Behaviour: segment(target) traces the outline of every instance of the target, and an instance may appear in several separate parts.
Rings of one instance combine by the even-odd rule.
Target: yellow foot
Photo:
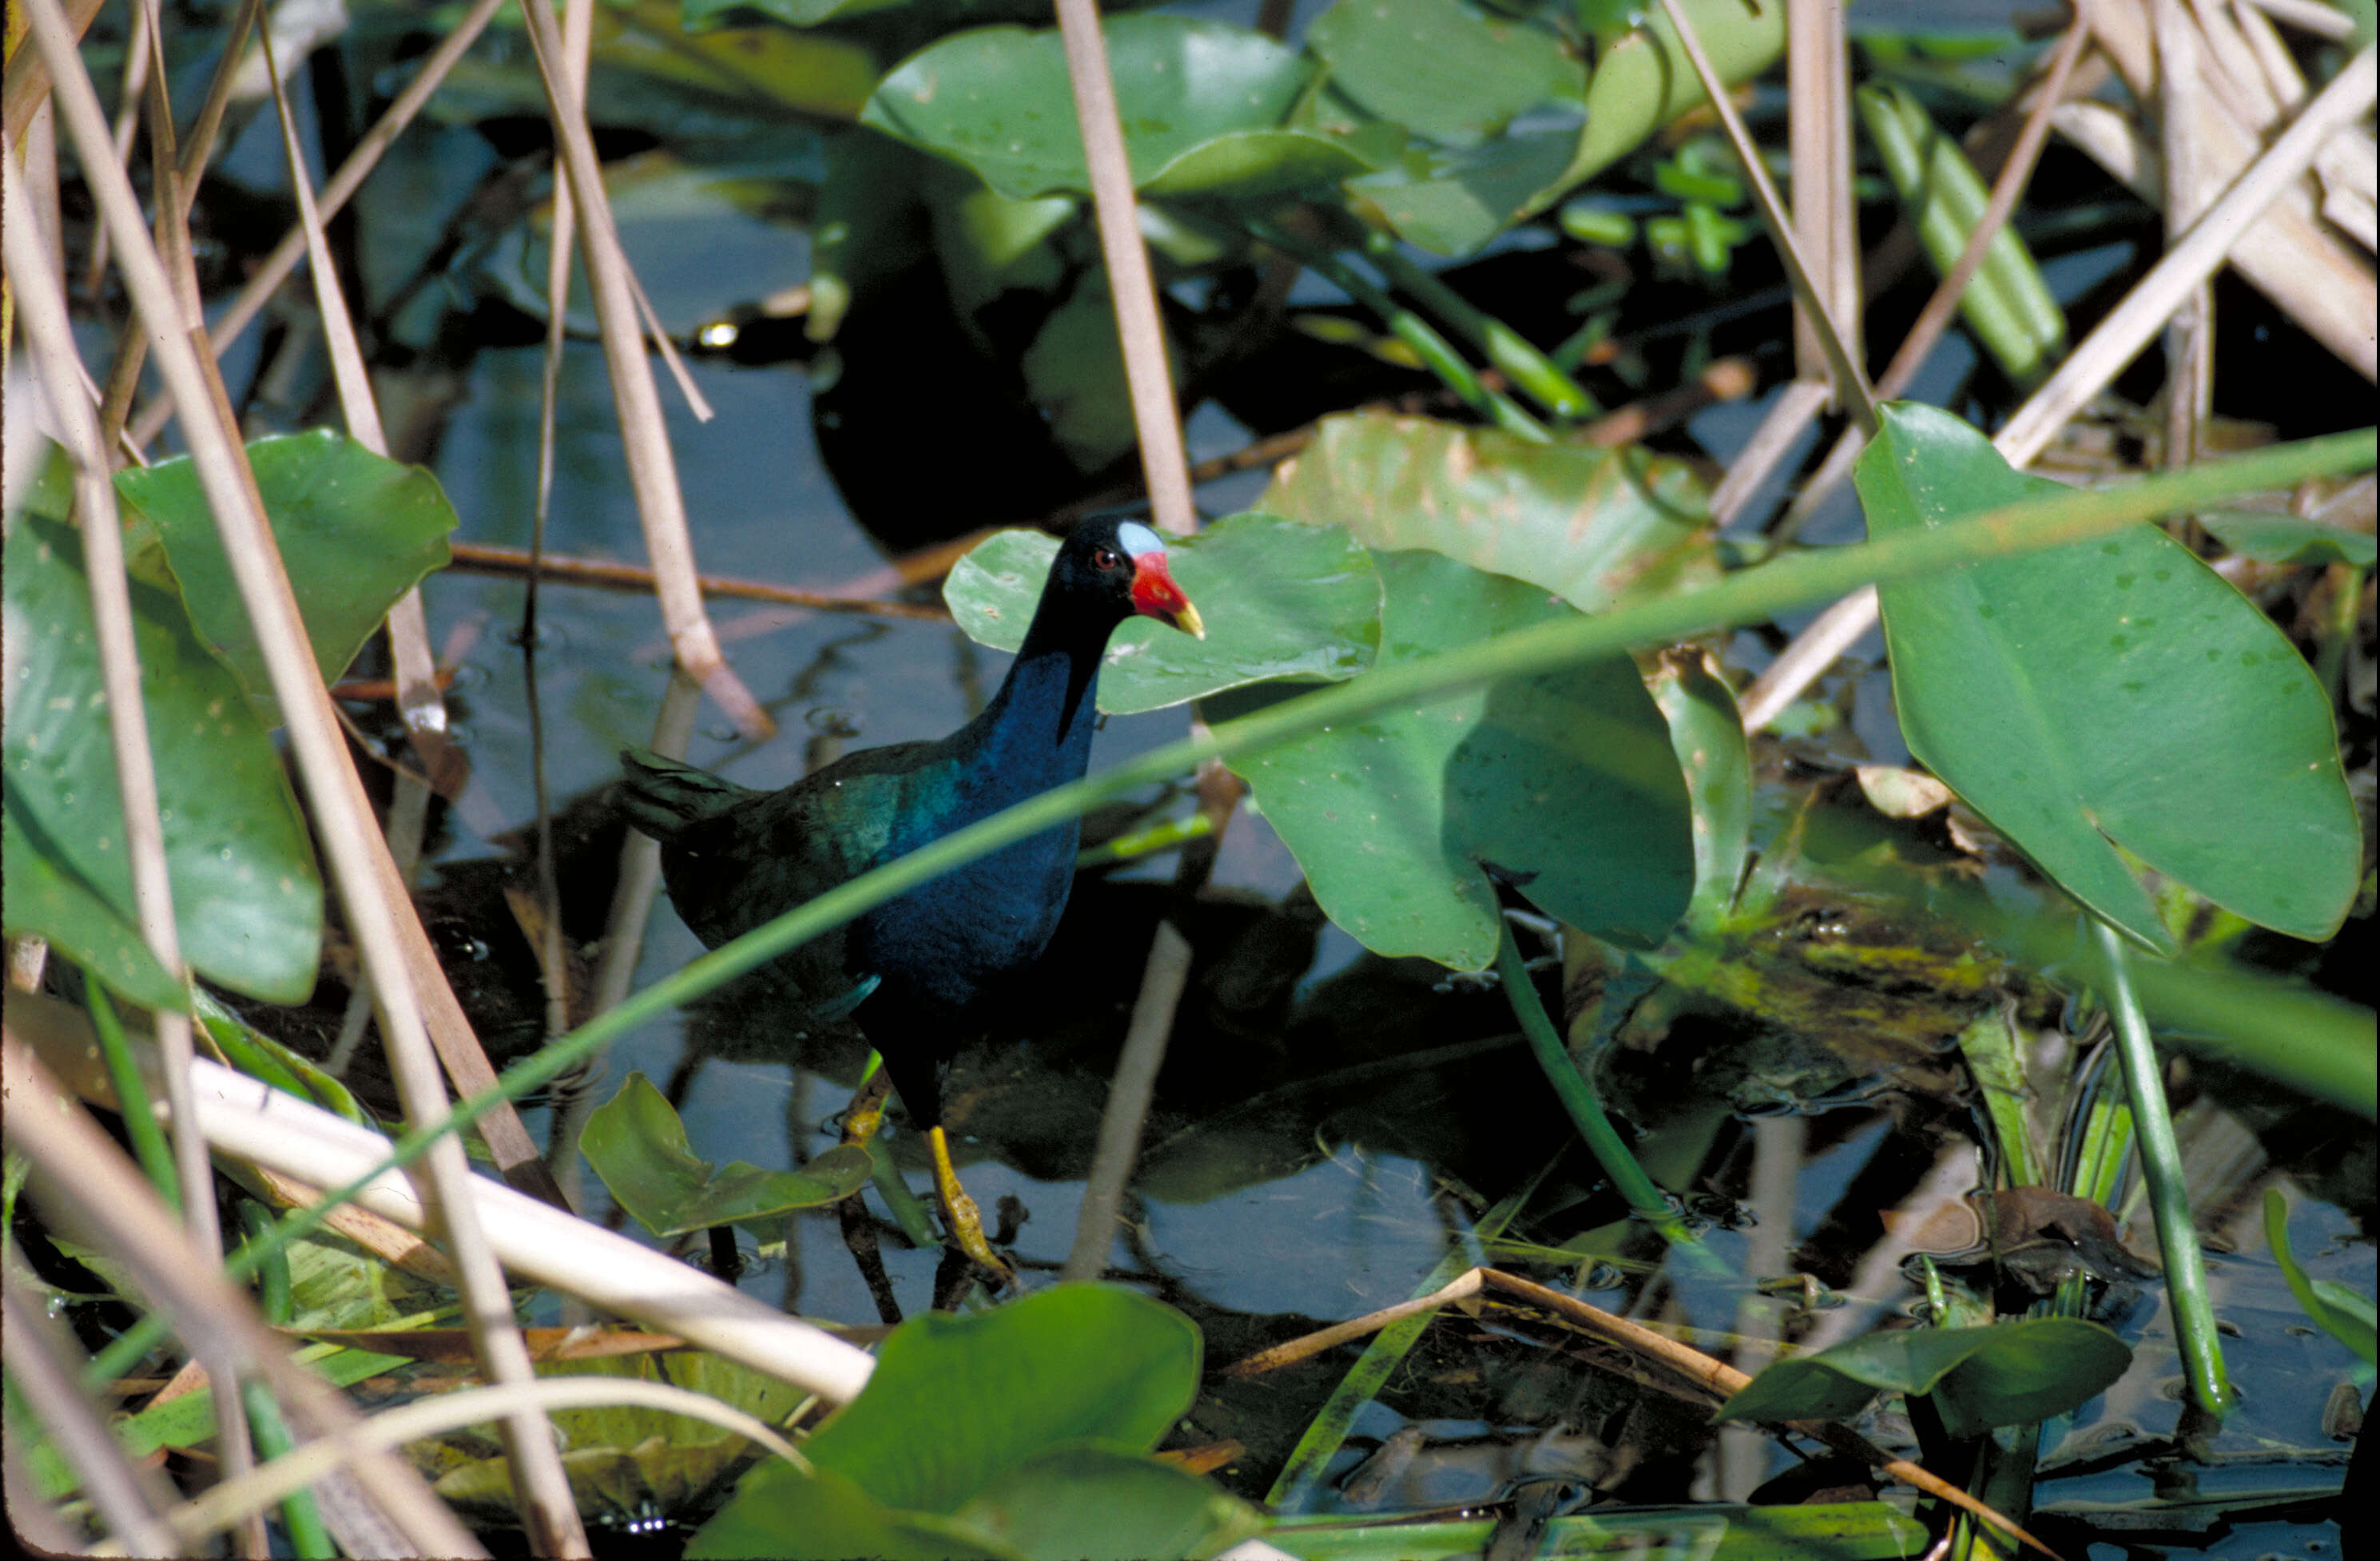
[[[845,1112],[845,1123],[842,1142],[846,1144],[868,1144],[881,1128],[883,1113],[890,1091],[889,1074],[880,1068],[874,1076],[859,1087]]]
[[[986,1237],[978,1206],[965,1190],[953,1165],[943,1127],[937,1125],[928,1131],[936,1192],[952,1240],[978,1265],[1005,1284],[1014,1286],[1017,1277],[1009,1263],[993,1250]]]

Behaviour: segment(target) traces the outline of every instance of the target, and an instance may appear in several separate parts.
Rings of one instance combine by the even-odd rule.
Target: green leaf
[[[1200,1349],[1197,1329],[1177,1313],[1135,1292],[1104,1286],[1063,1285],[977,1315],[924,1314],[886,1338],[868,1386],[805,1444],[815,1475],[775,1463],[757,1468],[688,1549],[688,1556],[1021,1557],[1039,1561],[1090,1555],[1196,1555],[1228,1543],[1244,1530],[1248,1509],[1193,1478],[1138,1457],[1164,1435],[1196,1396]]]
[[[135,558],[129,594],[169,875],[183,957],[210,980],[273,1002],[299,1003],[313,987],[322,927],[322,886],[277,752],[228,672],[203,647],[150,551]],[[155,962],[126,952],[138,935],[102,677],[79,539],[69,526],[29,512],[5,544],[8,707],[5,756],[9,862],[8,929],[53,936],[140,1002],[186,1010],[187,998],[159,990]],[[20,904],[16,869],[28,872]],[[110,932],[102,907],[120,925]],[[57,915],[47,927],[30,917]]]
[[[1021,359],[1027,393],[1048,419],[1050,435],[1080,471],[1096,472],[1132,451],[1136,440],[1129,391],[1112,304],[1105,287],[1093,279],[1076,289],[1046,321]]]
[[[1326,185],[1372,171],[1374,165],[1354,144],[1299,127],[1239,130],[1214,136],[1185,149],[1138,184],[1144,197],[1167,200],[1226,199],[1242,201],[1257,200]]]
[[[871,1163],[864,1147],[838,1144],[796,1170],[764,1170],[738,1161],[720,1168],[693,1156],[679,1116],[641,1071],[632,1072],[613,1098],[589,1115],[581,1141],[582,1151],[617,1203],[657,1236],[667,1237],[713,1226],[759,1218],[832,1203],[847,1195],[868,1181]]]
[[[779,1460],[761,1465],[743,1479],[734,1498],[696,1534],[684,1554],[692,1561],[747,1558],[763,1561],[865,1556],[873,1561],[946,1561],[958,1557],[980,1557],[987,1561],[1026,1561],[1022,1553],[1006,1550],[947,1520],[894,1510],[845,1476],[825,1469],[808,1474]]]
[[[2295,1257],[2288,1237],[2288,1202],[2278,1188],[2268,1187],[2265,1193],[2264,1216],[2268,1247],[2301,1309],[2313,1322],[2369,1366],[2380,1361],[2380,1339],[2375,1339],[2375,1311],[2373,1301],[2334,1282],[2312,1280]]]
[[[447,563],[456,515],[430,471],[390,460],[337,433],[318,431],[251,442],[247,450],[322,678],[336,679],[398,599],[425,575]],[[272,725],[280,720],[263,659],[189,459],[185,457],[117,474],[116,490],[159,538],[201,638],[228,665]]]
[[[1545,674],[1500,679],[1485,687],[1316,732],[1234,762],[1334,921],[1379,954],[1421,954],[1460,969],[1485,969],[1496,957],[1500,926],[1490,865],[1548,914],[1619,942],[1658,944],[1686,907],[1694,877],[1688,803],[1666,726],[1630,659],[1599,659]],[[1419,550],[1374,554],[1386,591],[1379,667],[1395,665],[1570,613],[1537,587]],[[1244,714],[1252,699],[1210,701],[1210,720]]]
[[[746,1438],[703,1420],[643,1405],[619,1404],[549,1411],[564,1449],[565,1471],[582,1514],[637,1513],[647,1505],[673,1517],[690,1508],[720,1478],[757,1451]],[[706,1351],[680,1349],[537,1364],[540,1377],[592,1376],[662,1382],[698,1392],[772,1424],[782,1423],[801,1403],[806,1394],[781,1380]],[[439,1475],[435,1487],[440,1496],[477,1521],[518,1523],[508,1462],[502,1455],[472,1458]],[[449,1458],[462,1452],[455,1441],[443,1440]]]
[[[1705,490],[1684,463],[1636,452],[1536,442],[1431,419],[1367,412],[1324,418],[1309,448],[1281,466],[1257,507],[1298,519],[1345,526],[1366,545],[1381,549],[1427,548],[1484,570],[1530,581],[1560,595],[1585,612],[1601,611],[1624,599],[1706,586],[1718,580]]]
[[[1706,652],[1690,647],[1665,654],[1649,680],[1648,687],[1667,721],[1692,808],[1695,884],[1687,917],[1698,929],[1715,928],[1732,905],[1748,853],[1753,792],[1748,749],[1741,715],[1731,693]]]
[[[56,950],[94,972],[114,991],[147,1008],[180,1010],[188,1006],[185,986],[157,962],[136,926],[92,885],[75,874],[50,836],[28,836],[29,810],[19,804],[14,786],[0,788],[0,877],[6,877],[5,931],[44,938]]]
[[[1501,137],[1475,147],[1435,153],[1416,153],[1397,166],[1346,182],[1348,194],[1402,237],[1441,256],[1468,256],[1564,188],[1566,172],[1574,163],[1579,136],[1565,130]]]
[[[1046,1449],[1091,1440],[1138,1452],[1151,1449],[1188,1408],[1196,1393],[1201,1345],[1197,1328],[1181,1314],[1134,1291],[1097,1285],[1061,1285],[988,1313],[965,1315],[931,1313],[909,1320],[885,1339],[867,1390],[822,1426],[804,1447],[817,1468],[844,1474],[889,1506],[948,1516]]]
[[[2171,948],[2151,900],[2117,848],[2250,921],[2319,941],[2335,933],[2354,897],[2361,864],[2360,827],[2340,768],[2329,701],[2297,650],[2261,611],[2163,531],[2143,525],[2102,539],[1886,587],[1881,599],[1900,720],[1911,752],[2087,908],[2154,949]],[[1872,538],[1943,526],[2001,504],[2060,491],[2057,484],[2016,472],[1975,430],[1938,409],[1897,403],[1855,472]]]
[[[2375,562],[2375,539],[2373,535],[2290,515],[2242,509],[2223,509],[2199,514],[2198,521],[2233,552],[2264,563],[2301,565],[2344,563],[2368,568]]]
[[[2040,1316],[2006,1325],[1955,1328],[1923,1328],[1875,1333],[1820,1352],[1775,1362],[1718,1409],[1715,1419],[1770,1422],[1845,1419],[1858,1412],[1880,1390],[1915,1396],[1932,1394],[1950,1435],[1966,1438],[1996,1426],[2036,1422],[2080,1407],[2119,1378],[2131,1361],[2131,1349],[2110,1329],[2075,1318]]]
[[[1632,6],[1621,12],[1628,30],[1605,33],[1587,98],[1586,121],[1574,161],[1555,194],[1618,162],[1656,130],[1708,100],[1664,9]],[[1683,0],[1682,7],[1721,80],[1732,86],[1756,76],[1783,54],[1786,25],[1784,8],[1767,0]]]
[[[863,123],[972,167],[994,190],[1019,200],[1062,190],[1087,194],[1088,182],[1070,82],[1057,30],[1002,26],[973,30],[942,39],[896,67],[877,87],[861,116]],[[1160,14],[1111,18],[1102,24],[1124,128],[1127,157],[1136,186],[1161,175],[1186,155],[1226,135],[1279,128],[1309,78],[1311,67],[1293,51],[1262,34],[1224,23]],[[1230,154],[1252,189],[1278,188],[1275,168],[1242,146]],[[1189,179],[1203,195],[1225,192],[1215,168],[1204,168]],[[1302,141],[1273,147],[1283,160],[1311,158]]]
[[[1157,709],[1252,682],[1279,678],[1344,680],[1369,665],[1379,641],[1379,585],[1369,553],[1343,531],[1252,512],[1220,519],[1195,536],[1167,542],[1174,577],[1203,615],[1208,637],[1199,641],[1149,620],[1135,619],[1116,631],[1102,664],[1098,705],[1119,715]],[[979,642],[1012,652],[1021,646],[1058,543],[1036,530],[1002,531],[975,549],[951,572],[945,598],[961,627]]]
[[[1149,1458],[1130,1455],[1092,1445],[1077,1445],[1046,1451],[998,1480],[957,1512],[957,1520],[1004,1547],[1042,1561],[1137,1561],[1141,1558],[1208,1556],[1261,1530],[1265,1522],[1257,1509],[1196,1475]]]
[[[1340,0],[1311,25],[1307,44],[1330,67],[1333,85],[1369,111],[1449,146],[1465,146],[1500,133],[1516,115],[1550,100],[1584,101],[1586,71],[1553,34],[1523,21],[1485,16],[1452,0]]]

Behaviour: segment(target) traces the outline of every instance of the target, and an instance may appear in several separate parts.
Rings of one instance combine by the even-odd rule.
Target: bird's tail
[[[644,749],[624,749],[621,754],[625,782],[620,795],[624,810],[633,825],[662,844],[676,844],[688,830],[710,820],[752,793],[748,790],[702,769]]]

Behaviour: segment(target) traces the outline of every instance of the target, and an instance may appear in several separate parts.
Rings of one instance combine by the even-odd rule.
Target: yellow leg
[[[846,1144],[868,1144],[881,1127],[883,1112],[890,1092],[889,1076],[881,1069],[855,1094],[845,1114],[843,1143]]]
[[[1014,1273],[1007,1262],[993,1251],[985,1235],[978,1207],[961,1184],[951,1157],[944,1129],[938,1124],[928,1131],[936,1192],[951,1238],[978,1266],[1012,1285],[1015,1282]]]

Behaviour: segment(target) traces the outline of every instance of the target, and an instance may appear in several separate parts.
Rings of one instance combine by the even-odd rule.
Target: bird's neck
[[[998,693],[968,729],[983,762],[980,773],[1012,801],[1085,774],[1096,718],[1097,674],[1112,625],[1086,623],[1045,602]]]

